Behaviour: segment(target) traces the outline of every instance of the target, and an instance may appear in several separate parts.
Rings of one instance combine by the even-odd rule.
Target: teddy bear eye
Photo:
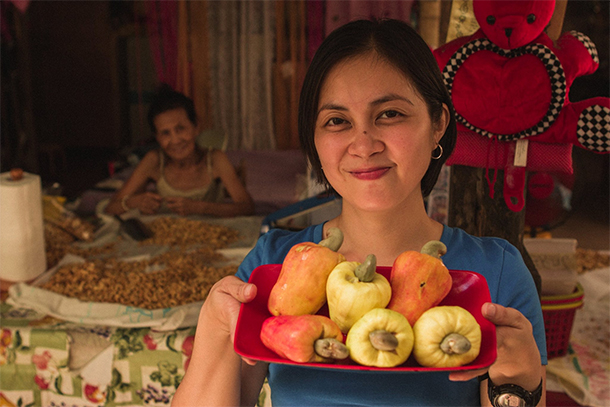
[[[533,14],[531,14],[527,16],[527,23],[529,24],[533,24],[535,22],[536,18],[537,17]]]
[[[496,19],[493,15],[489,15],[486,20],[489,25],[494,25],[496,20]]]

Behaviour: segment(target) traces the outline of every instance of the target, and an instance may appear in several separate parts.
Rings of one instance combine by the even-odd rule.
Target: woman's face
[[[402,72],[374,54],[368,54],[341,62],[330,71],[321,87],[315,131],[315,145],[327,180],[343,198],[344,202],[365,210],[388,210],[416,199],[421,200],[420,182],[428,167],[432,153],[443,134],[448,122],[449,112],[445,106],[441,123],[432,124],[426,104]]]
[[[178,108],[166,111],[156,116],[154,120],[156,131],[156,138],[160,146],[169,157],[175,160],[179,160],[189,157],[195,149],[195,142],[196,138],[199,133],[198,128],[190,121],[186,112],[183,108]]]

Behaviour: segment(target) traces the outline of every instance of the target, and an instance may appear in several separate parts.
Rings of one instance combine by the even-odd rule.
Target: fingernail
[[[496,307],[495,305],[491,303],[487,303],[487,305],[486,314],[491,317],[495,316],[496,312]]]

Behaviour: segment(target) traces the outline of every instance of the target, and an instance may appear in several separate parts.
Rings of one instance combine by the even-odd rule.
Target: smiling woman
[[[489,405],[487,389],[492,380],[499,388],[508,383],[538,395],[530,405],[537,405],[542,392],[546,360],[544,322],[534,282],[517,249],[502,239],[472,237],[462,230],[443,225],[428,217],[423,200],[430,192],[446,159],[455,144],[456,128],[451,99],[430,49],[413,28],[398,20],[360,21],[349,23],[332,32],[318,48],[303,82],[299,111],[299,138],[315,176],[342,196],[340,214],[328,221],[297,232],[274,229],[263,235],[241,264],[236,275],[223,278],[211,289],[199,315],[192,362],[172,401],[176,405],[254,405],[266,376],[271,389],[272,405],[340,405]],[[497,334],[496,361],[486,368],[447,372],[438,371],[406,376],[390,372],[351,372],[330,367],[317,369],[241,358],[234,350],[237,322],[242,304],[260,300],[264,293],[250,278],[261,265],[283,263],[291,249],[302,242],[320,243],[335,228],[341,229],[344,239],[338,251],[347,260],[362,263],[369,254],[374,254],[378,265],[390,267],[404,251],[419,251],[430,240],[440,240],[447,249],[442,261],[448,269],[473,271],[483,276],[489,289],[491,301],[478,307],[487,322],[495,325]],[[327,282],[312,274],[304,273],[295,285]],[[295,295],[294,302],[307,301],[304,295]]]
[[[143,214],[153,214],[163,211],[186,215],[237,216],[251,214],[254,207],[252,199],[239,178],[235,169],[224,152],[217,150],[200,148],[196,142],[199,131],[199,124],[192,100],[164,85],[159,91],[149,110],[148,121],[159,145],[159,149],[151,151],[145,155],[124,185],[113,197],[104,210],[111,214],[121,214],[132,209],[137,209]],[[152,179],[156,184],[156,191],[147,191],[146,186]],[[225,191],[229,194],[230,201],[225,201]]]

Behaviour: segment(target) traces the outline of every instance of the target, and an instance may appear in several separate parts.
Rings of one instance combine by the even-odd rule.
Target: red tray
[[[407,372],[471,370],[484,368],[492,364],[496,358],[496,343],[495,326],[481,315],[481,307],[483,303],[491,301],[488,287],[485,278],[476,272],[450,270],[453,280],[452,289],[440,305],[458,305],[471,312],[480,325],[482,333],[482,342],[480,352],[477,358],[469,364],[463,366],[450,368],[431,368],[418,365],[412,354],[407,361],[401,365],[390,368],[379,368],[360,365],[349,359],[332,363],[297,363],[281,357],[264,345],[260,338],[260,331],[264,320],[271,316],[267,307],[267,302],[270,292],[280,273],[281,265],[277,264],[261,265],[253,271],[249,281],[257,286],[257,296],[252,302],[242,304],[236,330],[234,348],[239,355],[250,359],[273,363],[278,363],[336,369],[394,371]],[[389,278],[391,267],[377,267],[377,272]],[[328,316],[328,310],[325,305],[317,314]]]

